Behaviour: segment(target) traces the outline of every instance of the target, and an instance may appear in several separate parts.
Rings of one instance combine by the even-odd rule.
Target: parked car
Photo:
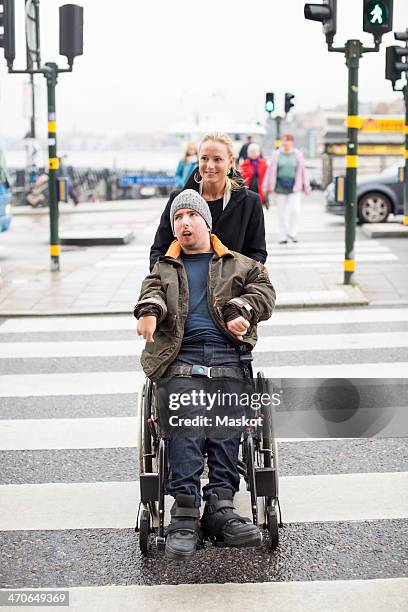
[[[11,221],[11,189],[9,180],[7,174],[3,155],[0,150],[0,232],[8,231]]]
[[[397,214],[403,214],[403,183],[399,181],[399,167],[404,164],[400,162],[387,168],[383,171],[377,174],[364,175],[357,178],[357,202],[358,206],[357,211],[358,220],[362,223],[380,223],[386,221],[390,213]],[[334,181],[328,185],[325,192],[326,200],[326,211],[337,215],[344,215],[344,203],[335,202],[335,190]]]

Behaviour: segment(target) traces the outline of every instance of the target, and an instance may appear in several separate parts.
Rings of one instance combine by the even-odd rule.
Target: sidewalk
[[[131,313],[138,296],[141,281],[148,272],[149,248],[165,202],[162,198],[141,200],[83,204],[76,207],[70,204],[61,206],[60,233],[78,231],[93,234],[111,229],[133,231],[135,240],[124,246],[61,247],[61,272],[52,274],[49,269],[49,228],[48,211],[44,209],[16,209],[10,231],[0,236],[0,263],[4,285],[0,292],[0,316]],[[358,229],[358,241],[356,247],[359,287],[344,286],[342,267],[344,244],[344,227],[341,219],[324,213],[322,193],[316,193],[303,204],[303,215],[299,244],[277,245],[275,208],[266,211],[266,229],[269,255],[267,265],[277,293],[277,308],[288,308],[365,305],[371,303],[408,303],[407,262],[399,260],[388,247],[367,238]]]

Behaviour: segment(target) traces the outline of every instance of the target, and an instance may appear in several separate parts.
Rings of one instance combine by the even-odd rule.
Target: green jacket
[[[262,264],[236,252],[228,250],[213,233],[210,240],[215,254],[210,261],[207,293],[209,312],[222,333],[235,345],[246,345],[251,351],[257,342],[257,322],[271,318],[276,295],[266,269]],[[159,305],[160,313],[153,341],[146,344],[141,356],[141,364],[146,375],[152,380],[159,379],[176,357],[180,349],[189,308],[189,298],[188,279],[181,257],[181,246],[176,239],[170,246],[166,254],[160,257],[152,271],[143,281],[140,295],[134,311],[136,318],[141,308],[149,304]],[[223,309],[229,302],[237,306],[251,323],[242,341],[229,331],[224,320]]]

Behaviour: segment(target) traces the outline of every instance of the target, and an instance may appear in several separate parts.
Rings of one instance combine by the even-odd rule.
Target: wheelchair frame
[[[165,486],[169,471],[166,439],[161,436],[157,430],[157,407],[155,401],[155,384],[147,378],[138,395],[137,432],[137,443],[140,477],[140,499],[136,522],[135,530],[139,535],[139,548],[144,555],[148,552],[150,536],[154,534],[158,550],[164,550],[165,544],[164,520],[165,516]],[[238,471],[245,479],[247,489],[250,493],[252,518],[253,523],[269,532],[271,549],[275,550],[279,543],[279,527],[283,527],[279,498],[278,465],[278,453],[276,440],[273,431],[272,412],[269,406],[264,410],[262,427],[250,427],[245,429],[241,437],[242,459],[238,459]],[[268,383],[262,372],[258,372],[254,382],[256,392],[270,394]],[[255,416],[261,416],[259,410]]]

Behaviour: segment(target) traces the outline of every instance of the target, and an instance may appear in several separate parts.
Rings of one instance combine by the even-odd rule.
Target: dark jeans
[[[200,487],[200,477],[204,468],[203,452],[207,452],[208,456],[209,483],[203,488],[203,499],[206,500],[214,487],[227,488],[234,494],[238,491],[240,478],[237,468],[240,434],[236,429],[224,436],[217,436],[207,437],[203,428],[195,428],[177,435],[170,435],[168,446],[168,453],[170,468],[170,476],[166,492],[174,497],[179,493],[194,495],[197,508],[201,505]],[[211,366],[221,365],[228,366],[240,366],[239,353],[236,348],[226,343],[196,343],[183,347],[172,365],[185,364]],[[205,387],[207,379],[199,377],[194,377],[186,380],[196,388]],[[192,406],[183,406],[183,413],[189,415],[197,414],[197,410]],[[167,390],[171,393],[173,381],[173,390],[180,379],[170,379]]]

